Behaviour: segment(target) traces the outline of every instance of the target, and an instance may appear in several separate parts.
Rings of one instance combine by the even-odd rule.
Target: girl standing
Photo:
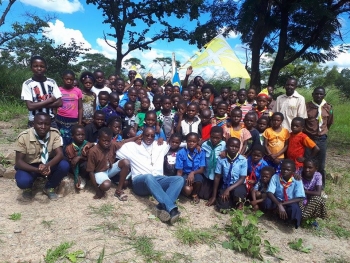
[[[177,169],[175,169],[176,159],[177,154],[180,149],[181,149],[180,145],[182,140],[182,138],[181,134],[175,133],[171,135],[169,142],[170,148],[168,152],[164,157],[164,174],[168,176],[172,176],[177,174]]]
[[[95,105],[96,95],[91,90],[94,85],[95,79],[92,73],[87,71],[82,73],[80,77],[80,81],[83,85],[82,94],[83,94],[82,101],[83,110],[82,123],[85,126],[93,121],[93,117],[94,111],[96,106]]]
[[[70,70],[66,70],[62,75],[63,81],[63,86],[59,88],[62,94],[62,106],[58,108],[56,118],[57,125],[60,131],[63,141],[64,146],[68,145],[72,143],[72,139],[71,130],[72,126],[77,124],[81,125],[82,121],[83,110],[82,105],[82,93],[80,89],[74,86],[74,82],[75,76],[74,72]]]

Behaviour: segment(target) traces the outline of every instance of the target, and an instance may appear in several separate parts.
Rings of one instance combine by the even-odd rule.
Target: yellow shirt
[[[284,128],[279,132],[274,131],[272,128],[268,128],[264,131],[263,135],[264,137],[267,141],[267,146],[270,151],[272,154],[276,154],[277,153],[283,149],[285,145],[285,141],[289,139],[290,135],[288,130]],[[281,155],[276,158],[284,158],[284,154],[281,154]]]

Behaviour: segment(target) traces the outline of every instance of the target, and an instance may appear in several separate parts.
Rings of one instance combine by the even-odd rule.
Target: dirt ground
[[[257,262],[241,253],[223,248],[221,244],[227,237],[223,234],[202,244],[184,245],[175,236],[175,231],[183,226],[193,229],[222,229],[229,220],[229,216],[220,214],[205,206],[203,200],[197,205],[191,204],[189,200],[181,197],[179,204],[182,220],[173,226],[160,222],[151,215],[151,209],[155,203],[151,198],[140,197],[133,195],[131,190],[127,188],[128,201],[122,202],[113,196],[114,189],[110,190],[105,198],[101,200],[93,200],[93,191],[89,187],[79,193],[71,193],[56,201],[50,201],[41,191],[42,182],[36,183],[36,193],[32,202],[22,202],[21,191],[17,188],[14,179],[0,178],[0,262],[43,262],[48,249],[54,248],[63,242],[75,242],[70,251],[83,250],[84,256],[80,262],[96,262],[101,252],[105,248],[104,262],[146,262],[145,256],[137,252],[133,242],[139,237],[145,236],[151,238],[155,250],[164,253],[163,262],[167,259],[172,262]],[[334,234],[326,229],[319,231],[302,228],[296,230],[292,227],[276,221],[272,216],[263,216],[259,222],[259,226],[263,231],[262,240],[267,239],[273,245],[280,249],[278,256],[284,259],[283,262],[328,262],[332,258],[344,258],[346,262],[350,262],[350,249],[349,240],[337,238]],[[16,124],[8,129],[2,129],[0,139],[0,153],[5,156],[13,150],[13,140]],[[301,238],[304,244],[312,248],[310,253],[301,253],[289,248],[288,242]],[[265,262],[281,262],[278,258],[267,255],[264,248],[261,249]],[[15,213],[21,213],[21,219],[17,221],[10,220],[9,216]],[[336,152],[330,152],[328,159],[332,162],[339,157]],[[70,262],[67,259],[59,262]]]

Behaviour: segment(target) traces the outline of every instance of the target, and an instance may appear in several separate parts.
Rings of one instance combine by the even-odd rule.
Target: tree
[[[102,70],[105,74],[105,76],[108,76],[113,74],[115,70],[114,71],[115,60],[107,58],[102,54],[98,53],[90,54],[92,53],[88,53],[84,55],[83,56],[82,58],[83,60],[77,64],[82,67],[85,70],[93,72],[94,71],[98,69]]]
[[[24,23],[14,22],[11,27],[13,29],[9,31],[2,31],[1,29],[4,25],[7,17],[12,7],[16,0],[10,0],[6,3],[0,0],[0,7],[5,3],[5,8],[0,17],[0,47],[4,45],[7,42],[22,36],[29,35],[35,35],[43,32],[44,28],[48,26],[47,22],[55,18],[51,16],[44,17],[46,18],[41,18],[35,15],[30,13],[26,13],[25,16],[28,19]]]
[[[335,82],[336,83],[334,83],[337,88],[342,91],[344,96],[348,98],[350,98],[350,70],[347,68],[346,68],[341,71],[339,76]]]
[[[334,44],[342,38],[341,32],[342,24],[340,23],[341,15],[349,14],[350,5],[348,0],[264,0],[227,1],[219,0],[206,7],[206,11],[210,13],[211,17],[206,23],[199,25],[194,31],[190,43],[196,43],[200,46],[220,32],[226,36],[232,31],[240,34],[241,39],[251,50],[251,86],[260,89],[260,69],[261,57],[264,53],[275,54],[275,59],[269,76],[268,85],[275,85],[282,68],[299,58],[313,62],[323,62],[331,60],[344,51],[344,45],[335,50]]]
[[[184,1],[186,0],[167,0],[155,1],[151,0],[137,1],[125,0],[121,1],[117,0],[87,0],[87,4],[95,4],[97,8],[102,10],[104,18],[103,24],[109,24],[114,33],[104,33],[104,38],[107,44],[116,49],[116,74],[120,74],[123,58],[135,49],[144,50],[151,49],[151,44],[158,40],[165,40],[172,41],[177,38],[184,39],[188,39],[188,33],[185,27],[174,26],[167,21],[171,16],[175,16],[178,20],[187,16],[192,20],[198,18],[199,14],[199,10],[204,0]],[[152,35],[150,33],[151,27],[157,24],[160,29]],[[123,45],[126,38],[130,39],[129,40],[126,51],[122,50]],[[116,41],[115,45],[111,44],[106,37],[113,37]],[[137,25],[145,26],[145,29],[136,29]]]
[[[170,57],[166,57],[164,58],[157,58],[153,60],[153,62],[158,64],[162,68],[163,80],[165,81],[167,76],[171,71],[172,63],[172,59]],[[181,66],[179,61],[175,61],[176,67],[176,68],[180,68],[180,66]],[[170,67],[169,68],[166,74],[166,70],[166,67]]]

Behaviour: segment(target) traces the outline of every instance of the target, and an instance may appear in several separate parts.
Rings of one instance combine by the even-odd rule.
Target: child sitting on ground
[[[223,139],[223,131],[222,127],[214,126],[210,131],[210,139],[206,141],[202,144],[202,149],[205,153],[206,161],[206,166],[204,174],[203,181],[199,194],[200,198],[207,200],[212,196],[213,186],[213,180],[214,182],[216,164],[220,154],[225,151],[226,147],[226,143]]]
[[[93,116],[93,122],[85,126],[85,139],[89,142],[93,143],[97,142],[98,132],[101,128],[105,126],[105,115],[103,111],[99,110],[97,112],[96,110]]]
[[[216,210],[222,212],[220,211],[233,208],[242,209],[243,207],[243,202],[246,197],[247,193],[245,183],[245,179],[247,175],[247,161],[245,157],[239,154],[240,145],[241,143],[239,139],[232,137],[227,140],[226,145],[226,158],[218,158],[215,170],[215,175],[213,187],[213,192],[211,197],[208,201],[206,205],[210,206],[216,203]],[[220,190],[219,188],[220,182],[222,179],[222,186]]]
[[[265,155],[265,149],[264,147],[260,145],[256,145],[256,146],[252,148],[252,152],[247,161],[248,163],[248,175],[246,179],[246,182],[247,192],[250,193],[250,191],[260,179],[261,171],[262,167],[268,166],[268,163],[263,159]]]
[[[112,140],[115,141],[119,142],[123,140],[121,133],[122,133],[122,121],[119,117],[110,119],[107,126],[111,129],[113,133]]]
[[[170,148],[168,152],[164,157],[164,175],[169,176],[177,175],[177,169],[175,168],[176,160],[177,153],[178,153],[180,149],[182,149],[180,145],[181,145],[182,138],[181,134],[173,133],[170,138],[169,143]]]
[[[293,177],[296,169],[295,164],[292,160],[288,159],[284,159],[281,164],[281,172],[275,174],[271,179],[267,191],[267,198],[263,201],[262,206],[265,210],[271,210],[278,209],[279,217],[283,220],[287,220],[293,223],[296,229],[300,226],[301,221],[302,217],[302,212],[299,206],[299,202],[304,200],[305,196],[304,188],[302,181],[298,181]]]
[[[85,185],[85,180],[90,177],[86,171],[87,157],[88,151],[95,145],[85,140],[85,133],[84,126],[80,125],[74,125],[71,130],[73,142],[65,147],[65,153],[71,166],[71,171],[73,172],[74,178],[75,187],[78,189],[84,189]]]
[[[183,177],[185,181],[183,187],[182,192],[186,197],[192,196],[193,202],[196,204],[200,202],[198,195],[202,184],[203,178],[204,169],[206,165],[205,162],[205,154],[203,150],[199,152],[196,148],[198,144],[199,140],[199,134],[191,132],[186,135],[186,139],[187,147],[182,149],[178,152],[176,156],[176,160],[175,169],[177,169],[177,175]]]
[[[314,141],[311,140],[306,134],[302,132],[305,126],[305,120],[300,117],[295,117],[291,123],[291,131],[288,145],[287,154],[287,158],[293,160],[296,166],[296,174],[301,175],[301,168],[303,167],[305,148],[309,148],[311,151],[311,157],[316,156],[319,151],[319,148]]]
[[[266,199],[267,195],[267,189],[272,176],[274,175],[275,171],[276,170],[272,167],[270,166],[266,166],[261,169],[260,174],[260,179],[251,190],[250,192],[251,196],[251,203],[253,210],[257,211],[260,207],[263,201]]]

